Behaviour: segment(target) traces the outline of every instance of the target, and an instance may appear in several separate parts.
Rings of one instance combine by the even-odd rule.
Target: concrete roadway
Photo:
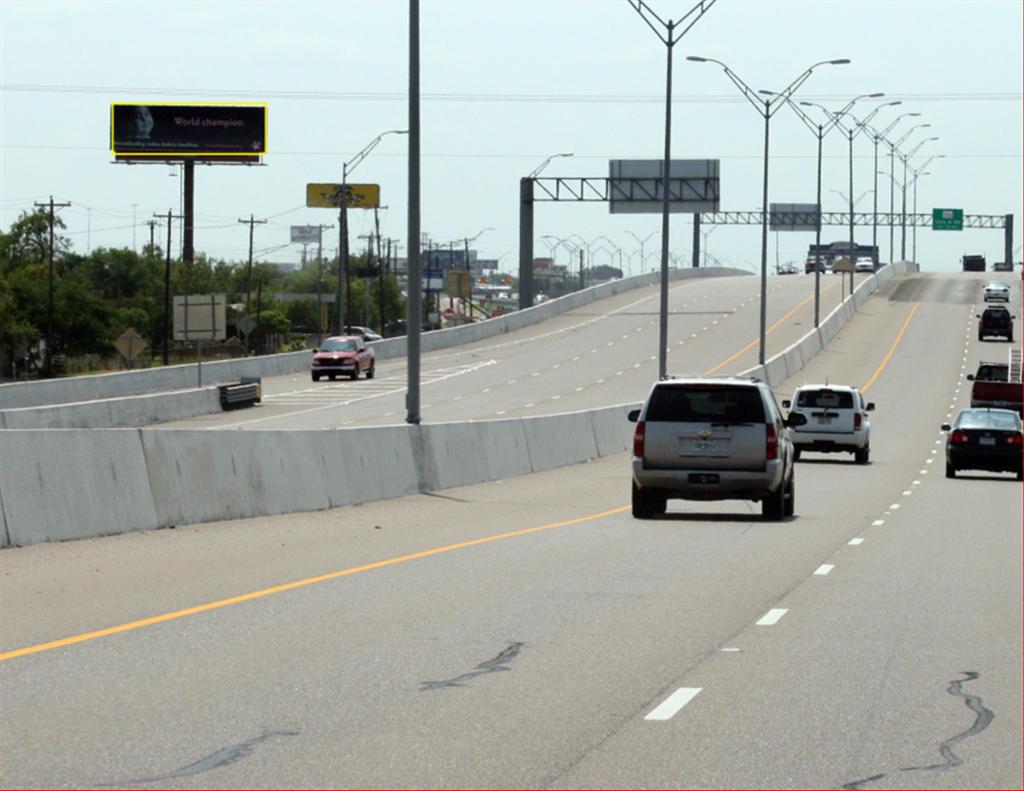
[[[642,400],[657,372],[658,288],[650,287],[624,293],[514,333],[425,355],[422,363],[421,412],[425,422],[441,422],[550,414]],[[168,423],[163,427],[266,429],[298,429],[403,423],[405,418],[406,362],[404,357],[379,362],[374,380],[311,382],[308,373],[265,379],[263,404],[252,409]],[[758,364],[759,277],[731,277],[681,281],[670,286],[669,373],[738,372]],[[767,351],[769,356],[789,346],[813,326],[813,277],[809,276],[771,277],[769,284]],[[845,288],[838,276],[822,277],[822,318],[838,304]]]
[[[908,278],[888,285],[799,378],[861,385],[875,403],[871,465],[810,453],[798,464],[796,518],[762,523],[754,503],[672,503],[665,519],[637,523],[628,514],[628,460],[626,454],[543,474],[331,511],[232,522],[3,551],[2,652],[92,632],[86,640],[5,658],[0,664],[0,783],[5,787],[696,787],[1021,788],[1021,486],[1008,476],[978,474],[945,480],[939,425],[969,400],[964,376],[978,360],[1004,354],[1008,344],[975,340],[979,280],[958,275]],[[109,635],[95,630],[133,622]]]

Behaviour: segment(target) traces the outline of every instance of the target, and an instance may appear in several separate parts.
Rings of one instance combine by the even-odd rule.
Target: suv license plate
[[[832,418],[828,416],[823,416],[818,418],[818,423],[820,424],[827,425],[832,423]]]
[[[697,451],[710,452],[714,452],[717,448],[717,444],[715,441],[703,440],[694,440],[693,445],[693,449]]]
[[[983,437],[979,439],[979,444],[984,445],[995,445],[995,439],[988,437]]]
[[[698,484],[715,484],[719,483],[719,474],[709,473],[690,473],[688,476],[688,482]]]

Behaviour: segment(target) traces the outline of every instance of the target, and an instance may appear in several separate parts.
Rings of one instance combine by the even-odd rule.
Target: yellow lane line
[[[913,305],[899,332],[890,348],[880,364],[868,381],[861,389],[862,394],[868,390],[873,384],[889,362],[906,331],[913,317],[918,309],[920,302]]]
[[[487,543],[552,529],[593,521],[629,510],[630,506],[623,506],[598,513],[439,547],[340,570],[263,589],[102,629],[48,642],[0,653],[0,661],[41,652],[117,634],[245,602],[287,591],[339,578]]]
[[[759,336],[737,352],[705,372],[705,375],[711,375],[726,365],[751,349],[759,343],[760,339]],[[813,299],[814,295],[812,294],[803,300],[765,331],[766,336],[791,317],[801,308]],[[820,290],[822,294],[838,285],[840,283],[833,283]]]

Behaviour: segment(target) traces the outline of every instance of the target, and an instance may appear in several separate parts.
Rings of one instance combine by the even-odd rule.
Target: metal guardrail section
[[[532,199],[537,202],[566,201],[587,202],[632,201],[661,201],[661,195],[656,189],[659,180],[647,178],[573,177],[540,177],[532,179],[536,189]],[[669,196],[671,201],[710,201],[717,198],[718,179],[708,178],[669,178]]]
[[[909,227],[932,227],[932,214],[906,214],[882,212],[855,212],[853,215],[854,225],[869,226],[876,224],[880,226],[899,225],[905,224]],[[761,225],[763,220],[763,212],[759,211],[702,213],[700,217],[701,223],[720,225]],[[1006,229],[1006,215],[964,215],[964,228]],[[816,212],[769,212],[770,222],[777,224],[815,225]],[[821,225],[850,226],[850,213],[822,212],[821,217]]]
[[[243,377],[239,384],[218,385],[221,405],[224,410],[245,406],[250,406],[261,401],[261,379],[257,377]]]

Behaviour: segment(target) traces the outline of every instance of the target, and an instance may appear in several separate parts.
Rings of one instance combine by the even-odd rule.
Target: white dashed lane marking
[[[755,624],[759,626],[769,626],[774,625],[789,611],[784,608],[773,608],[763,615]]]
[[[703,688],[678,688],[667,699],[645,716],[645,720],[652,721],[668,721],[701,692]]]

